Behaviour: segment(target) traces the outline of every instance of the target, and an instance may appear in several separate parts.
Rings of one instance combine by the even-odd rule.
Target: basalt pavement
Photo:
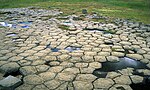
[[[1,9],[0,12],[1,12],[0,21],[3,21],[11,23],[18,22],[32,21],[28,28],[21,28],[22,24],[18,24],[18,28],[5,27],[1,27],[0,30],[0,80],[1,80],[10,75],[16,77],[22,81],[22,84],[12,88],[6,86],[8,85],[1,86],[1,90],[5,90],[6,87],[8,88],[6,90],[132,90],[129,84],[136,83],[141,83],[145,77],[138,75],[133,75],[133,68],[128,68],[116,71],[108,72],[105,78],[96,77],[93,73],[94,69],[103,68],[102,63],[110,61],[113,62],[117,60],[121,57],[128,57],[139,61],[146,64],[147,67],[150,68],[150,26],[139,23],[121,19],[115,19],[113,23],[106,23],[96,22],[88,20],[79,20],[80,16],[75,15],[61,16],[62,12],[58,10],[50,10],[27,8],[18,8],[14,9]],[[139,69],[137,70],[145,75],[150,75],[150,69]],[[88,15],[88,13],[85,18],[107,18],[102,16],[98,16],[95,14]],[[74,47],[71,51],[70,49]]]

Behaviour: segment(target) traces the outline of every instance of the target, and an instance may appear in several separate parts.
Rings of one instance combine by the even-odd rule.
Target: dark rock
[[[1,72],[6,74],[7,73],[15,72],[19,70],[18,69],[21,67],[16,63],[14,62],[10,62],[12,63],[5,64],[0,67]]]
[[[82,14],[88,14],[87,9],[82,9]]]
[[[21,80],[17,78],[12,76],[9,76],[0,81],[0,85],[2,89],[3,90],[15,90],[13,89],[22,84],[22,81]]]

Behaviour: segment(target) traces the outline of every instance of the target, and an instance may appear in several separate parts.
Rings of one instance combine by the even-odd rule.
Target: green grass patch
[[[43,21],[44,20],[48,20],[56,16],[48,15],[47,16],[43,16],[41,17]]]
[[[9,8],[20,7],[35,6],[40,7],[38,6],[48,9],[56,9],[56,8],[61,10],[62,11],[66,14],[80,14],[82,13],[82,9],[87,9],[87,10],[89,14],[95,12],[96,12],[100,14],[115,18],[122,18],[129,19],[137,21],[142,22],[149,24],[150,22],[150,0],[0,0],[0,8]]]
[[[20,7],[33,6],[31,5],[39,2],[45,2],[50,0],[0,0],[0,8],[15,8]]]
[[[70,26],[63,25],[59,25],[58,27],[63,30],[70,30],[69,27]]]
[[[104,33],[106,33],[107,35],[107,33],[111,34],[115,34],[117,32],[113,30],[105,30]]]
[[[68,20],[70,18],[59,17],[55,19],[62,20]]]

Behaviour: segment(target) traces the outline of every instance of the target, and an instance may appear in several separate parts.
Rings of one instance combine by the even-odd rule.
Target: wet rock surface
[[[78,19],[81,17],[76,15],[61,16],[61,12],[58,10],[48,10],[33,8],[15,8],[13,9],[0,9],[0,12],[4,12],[4,16],[0,16],[0,32],[1,30],[0,37],[0,89],[6,86],[8,90],[12,87],[17,90],[119,90],[138,90],[137,88],[145,90],[150,90],[147,89],[150,82],[150,39],[150,27],[141,23],[134,22],[127,20],[119,19],[115,19],[112,23],[100,22],[95,22],[90,20],[86,20]],[[94,15],[88,15],[87,11],[83,10],[86,19],[97,18],[103,18],[108,19],[107,17]],[[14,83],[9,80],[15,78]],[[13,78],[7,79],[11,74]],[[8,79],[6,83],[2,80]],[[19,83],[24,82],[21,84]]]

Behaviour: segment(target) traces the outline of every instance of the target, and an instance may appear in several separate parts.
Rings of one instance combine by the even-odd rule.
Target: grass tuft
[[[116,32],[117,31],[111,30],[105,30],[104,33],[115,34]]]
[[[63,30],[69,30],[69,26],[63,25],[59,25],[58,27]]]
[[[9,8],[26,7],[31,6],[42,7],[48,9],[56,9],[56,8],[61,10],[62,11],[66,14],[80,14],[82,13],[82,9],[87,9],[87,10],[89,14],[93,12],[97,12],[97,13],[111,17],[118,18],[130,19],[141,22],[148,24],[150,23],[150,0],[0,0],[0,8]]]

